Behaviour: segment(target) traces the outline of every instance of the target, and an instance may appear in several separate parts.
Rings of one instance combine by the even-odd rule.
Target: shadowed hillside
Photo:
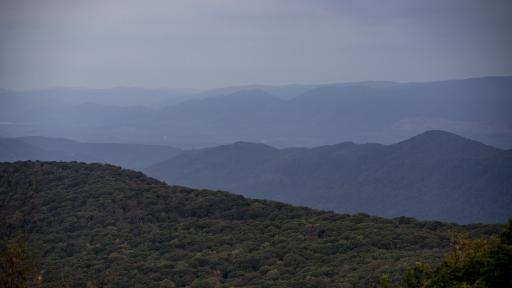
[[[233,194],[169,186],[136,172],[109,165],[47,162],[0,163],[0,212],[2,240],[22,235],[27,237],[33,260],[30,264],[44,287],[64,286],[83,287],[87,284],[91,287],[262,287],[370,287],[382,273],[388,274],[394,279],[419,259],[427,263],[438,263],[449,246],[451,237],[456,233],[467,233],[472,237],[495,234],[501,226],[485,225],[460,226],[438,222],[420,222],[410,218],[383,219],[362,214],[354,215],[338,214],[297,207],[269,201],[251,200]]]
[[[502,150],[443,131],[428,131],[412,138],[392,145],[342,143],[337,145],[308,148],[277,149],[261,144],[239,143],[183,153],[171,159],[146,169],[147,173],[169,183],[202,188],[224,189],[252,197],[277,200],[300,205],[343,212],[362,212],[389,217],[405,215],[423,219],[453,221],[461,223],[481,222],[492,223],[504,223],[512,214],[512,164],[509,151]]]

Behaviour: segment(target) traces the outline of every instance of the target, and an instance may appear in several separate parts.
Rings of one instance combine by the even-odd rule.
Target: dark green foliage
[[[166,279],[161,282],[160,281],[160,286],[158,287],[163,288],[176,288],[176,286],[174,282],[168,279]]]
[[[458,237],[454,242],[451,250],[442,263],[434,268],[427,264],[418,263],[415,267],[406,272],[400,284],[402,285],[394,284],[385,276],[380,279],[377,287],[384,288],[394,287],[417,288],[460,287],[468,288],[475,287],[497,287],[512,287],[512,239],[511,235],[512,227],[512,221],[511,219],[507,230],[503,232],[500,238],[494,237],[487,239],[471,240]]]
[[[29,244],[39,260],[35,272],[42,275],[42,286],[101,287],[192,287],[370,287],[381,274],[388,274],[394,281],[409,267],[418,261],[437,264],[449,247],[451,237],[458,233],[469,233],[470,238],[496,234],[502,227],[493,225],[473,225],[465,226],[436,222],[420,222],[410,218],[385,219],[364,214],[345,215],[292,206],[270,201],[253,200],[227,193],[168,186],[143,174],[109,165],[47,162],[0,163],[0,217],[4,222],[0,231],[3,238],[12,238],[21,234],[30,236]]]
[[[12,239],[1,239],[0,244],[0,287],[11,288],[21,288],[30,287],[37,284],[40,280],[34,269],[35,266],[34,261],[26,244],[26,239],[19,237]]]

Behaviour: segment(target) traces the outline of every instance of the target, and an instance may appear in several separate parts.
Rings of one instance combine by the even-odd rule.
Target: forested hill
[[[342,143],[335,145],[306,148],[277,149],[263,144],[239,143],[183,153],[175,157],[146,169],[147,174],[170,183],[194,187],[226,190],[256,198],[270,199],[295,204],[347,213],[364,212],[385,217],[409,216],[422,219],[468,223],[480,222],[487,223],[505,223],[512,214],[512,168],[511,153],[444,131],[428,131],[393,145]]]
[[[495,233],[503,227],[492,225],[459,225],[437,222],[422,222],[409,218],[385,219],[364,214],[348,215],[291,206],[276,202],[250,199],[227,193],[168,186],[143,174],[109,165],[58,162],[30,162],[0,163],[0,212],[2,240],[24,236],[29,238],[27,245],[32,251],[30,264],[44,287],[133,287],[370,287],[379,276],[387,272],[393,280],[417,261],[438,262],[449,246],[451,237],[458,233],[465,233],[474,238]]]

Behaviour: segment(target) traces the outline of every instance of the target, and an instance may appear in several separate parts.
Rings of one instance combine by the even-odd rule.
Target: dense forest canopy
[[[378,288],[422,288],[455,287],[473,288],[482,287],[512,287],[512,219],[510,219],[506,230],[497,237],[473,240],[461,237],[457,237],[453,242],[451,250],[440,264],[433,267],[431,265],[419,262],[415,266],[406,272],[400,282],[394,283],[385,275],[380,278],[378,284]]]
[[[404,217],[389,219],[374,217],[364,214],[348,215],[291,206],[277,202],[249,199],[224,192],[192,189],[167,185],[140,173],[109,165],[60,162],[33,162],[0,163],[0,188],[2,249],[9,255],[25,255],[31,265],[29,280],[38,282],[41,287],[67,286],[76,287],[193,287],[371,287],[384,274],[395,280],[417,261],[439,264],[450,246],[451,239],[461,233],[471,238],[486,237],[498,233],[504,227],[499,225],[459,225],[439,222],[419,221]],[[22,248],[16,248],[19,243],[26,243],[27,254]]]

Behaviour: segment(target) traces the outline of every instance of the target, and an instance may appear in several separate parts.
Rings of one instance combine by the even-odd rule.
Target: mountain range
[[[155,163],[175,156],[182,152],[180,149],[166,146],[133,144],[103,143],[87,143],[74,141],[66,139],[41,137],[35,136],[28,136],[17,138],[0,138],[0,161],[12,162],[22,160],[36,160],[71,161],[109,163],[122,166],[126,168],[141,169]]]
[[[240,142],[234,144],[184,152],[173,158],[145,169],[145,173],[169,183],[199,188],[218,189],[239,193],[249,197],[276,200],[284,202],[346,213],[363,212],[386,217],[394,217],[405,215],[422,219],[450,221],[461,223],[483,222],[488,223],[504,223],[512,214],[512,150],[503,150],[444,131],[428,131],[409,139],[392,145],[343,143],[312,148],[293,148],[279,149],[263,144]]]
[[[363,143],[372,142],[390,144],[428,130],[445,130],[506,149],[512,148],[512,117],[509,111],[512,106],[512,76],[416,83],[366,82],[319,85],[293,85],[277,86],[253,85],[200,91],[123,88],[109,89],[58,89],[39,91],[16,92],[1,90],[0,95],[0,137],[17,137],[29,135],[74,139],[85,142],[105,142],[168,145],[186,149],[216,146],[237,141],[262,142],[278,147],[301,146],[310,147],[350,141]]]
[[[193,150],[182,150],[167,146],[105,143],[87,143],[61,139],[38,137],[0,138],[0,161],[35,160],[71,161],[110,163],[145,172],[149,175],[174,185],[223,190],[241,194],[253,198],[268,199],[344,213],[362,212],[387,217],[410,216],[419,219],[449,221],[460,223],[504,223],[512,214],[512,151],[497,148],[444,131],[432,130],[395,144],[387,145],[373,143],[359,144],[348,142],[311,148],[277,148],[260,143],[238,142],[232,144]]]

